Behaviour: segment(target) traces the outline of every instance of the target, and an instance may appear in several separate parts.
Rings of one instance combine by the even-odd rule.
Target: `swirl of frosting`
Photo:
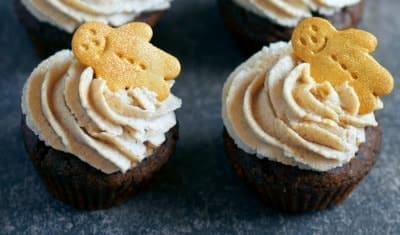
[[[222,115],[226,129],[239,148],[250,154],[255,154],[260,158],[265,158],[285,164],[318,171],[326,171],[343,165],[351,160],[355,155],[360,144],[365,141],[365,127],[377,125],[374,114],[358,115],[359,101],[354,89],[346,83],[334,88],[329,82],[316,83],[310,75],[310,65],[295,59],[290,43],[279,42],[271,45],[270,48],[264,48],[236,69],[230,76],[224,86],[223,95]]]
[[[89,21],[99,21],[114,26],[119,26],[128,22],[132,21],[141,14],[145,12],[163,10],[169,8],[171,0],[98,0],[83,0],[79,1],[73,0],[21,0],[25,6],[38,20],[52,24],[70,33],[72,33],[81,23]]]
[[[40,64],[33,72],[24,87],[22,101],[22,109],[26,117],[26,122],[28,126],[45,144],[58,150],[70,153],[94,167],[108,174],[118,171],[125,172],[152,153],[154,149],[161,145],[166,140],[165,133],[177,124],[174,110],[181,107],[181,100],[171,94],[162,102],[158,101],[155,93],[144,88],[132,88],[128,90],[119,90],[111,93],[103,79],[94,77],[93,68],[81,65],[69,50],[59,52]]]
[[[340,10],[341,8],[359,3],[362,0],[293,0],[289,1],[283,0],[233,0],[238,4],[248,10],[262,17],[266,17],[272,20],[281,25],[289,27],[293,27],[298,24],[298,22],[305,18],[312,16],[312,12],[318,12],[323,15],[327,16],[332,15]]]

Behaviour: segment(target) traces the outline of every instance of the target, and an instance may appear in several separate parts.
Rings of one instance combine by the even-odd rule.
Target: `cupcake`
[[[178,137],[178,126],[174,111],[181,107],[181,100],[169,92],[173,85],[173,80],[180,73],[180,65],[177,59],[149,43],[152,33],[151,27],[144,23],[131,23],[115,29],[97,21],[83,24],[76,32],[72,44],[73,50],[62,50],[42,62],[33,72],[24,85],[22,100],[22,127],[25,146],[37,172],[49,192],[58,199],[78,209],[92,210],[108,208],[126,201],[146,186],[155,174],[167,161],[174,151]]]
[[[301,22],[294,32],[291,42],[278,42],[263,48],[240,66],[231,74],[224,85],[222,99],[222,115],[225,128],[223,136],[227,156],[237,174],[252,188],[269,207],[288,212],[299,212],[323,209],[340,204],[370,171],[376,161],[381,142],[381,131],[373,111],[384,107],[379,97],[390,93],[393,88],[393,77],[369,53],[375,50],[377,42],[374,36],[364,31],[353,29],[338,31],[327,21],[320,18],[310,18]]]
[[[98,1],[94,0],[73,1],[59,0],[52,1],[46,0],[14,0],[15,8],[18,18],[29,34],[36,47],[39,54],[46,57],[62,49],[66,49],[71,48],[69,44],[72,38],[73,32],[83,23],[89,21],[97,21],[105,23],[111,26],[119,26],[134,21],[144,22],[152,26],[154,26],[163,14],[170,6],[171,0],[148,0],[144,1],[138,0],[102,0]]]
[[[363,10],[363,0],[352,0],[348,1],[334,0],[325,0],[321,1],[317,0],[296,0],[292,1],[272,0],[219,0],[220,11],[225,21],[227,27],[231,32],[241,50],[248,54],[252,54],[271,42],[284,41],[288,41],[295,26],[303,19],[313,16],[318,16],[323,17],[329,20],[339,29],[344,29],[356,26],[361,18]]]

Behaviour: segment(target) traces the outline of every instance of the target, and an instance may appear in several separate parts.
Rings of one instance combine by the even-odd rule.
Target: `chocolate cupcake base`
[[[25,118],[22,119],[22,127],[25,144],[26,149],[38,174],[51,194],[60,200],[78,209],[91,210],[105,209],[123,203],[143,189],[174,152],[178,138],[178,125],[171,129],[166,135],[166,140],[163,145],[157,148],[152,155],[146,158],[135,167],[123,174],[119,172],[108,175],[79,160],[76,156],[63,152],[54,149],[45,145],[25,124]]]
[[[283,41],[289,41],[291,37],[294,28],[281,26],[265,17],[261,17],[249,11],[235,3],[233,0],[218,0],[221,14],[228,28],[232,34],[238,46],[246,55],[250,55],[259,50],[265,45],[267,45],[272,42]],[[348,7],[343,8],[340,12],[328,17],[320,15],[314,11],[313,16],[319,16],[328,19],[338,29],[344,29],[354,27],[358,24],[362,17],[364,5],[364,1],[362,0],[358,4]]]
[[[266,159],[259,159],[255,155],[249,154],[238,148],[228,133],[224,130],[224,143],[227,156],[236,172],[251,188],[255,190],[261,199],[265,202],[267,206],[281,211],[294,213],[324,209],[333,206],[338,205],[344,201],[353,190],[370,171],[376,162],[381,143],[381,131],[379,127],[368,127],[366,130],[366,142],[360,145],[359,151],[351,161],[343,166],[324,172],[318,172],[285,165]]]
[[[51,55],[60,50],[65,49],[70,49],[71,47],[72,34],[64,31],[50,24],[43,22],[41,22],[30,13],[21,2],[21,0],[14,0],[14,6],[17,17],[28,33],[32,41],[39,56],[46,58]],[[144,13],[137,17],[134,21],[144,22],[154,27],[158,21],[161,17],[165,11],[154,11],[150,12]]]

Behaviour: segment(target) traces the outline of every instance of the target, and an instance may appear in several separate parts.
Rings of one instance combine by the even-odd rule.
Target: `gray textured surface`
[[[94,233],[118,234],[135,232],[146,233],[187,233],[191,232],[230,233],[265,232],[295,234],[301,233],[314,234],[336,233],[359,234],[400,234],[400,147],[399,88],[400,69],[398,56],[400,52],[400,0],[368,1],[364,20],[361,26],[377,35],[380,41],[376,56],[393,74],[397,82],[394,94],[384,98],[386,108],[378,114],[384,133],[383,149],[377,164],[373,170],[342,206],[320,212],[289,216],[267,209],[233,174],[224,155],[221,136],[222,126],[220,115],[220,95],[223,82],[230,72],[243,60],[227,33],[219,16],[215,0],[176,0],[172,8],[155,30],[154,43],[176,55],[183,63],[183,72],[174,89],[175,93],[184,100],[184,107],[177,113],[181,126],[181,139],[176,153],[161,173],[161,177],[149,192],[145,192],[121,206],[106,211],[84,212],[74,210],[51,197],[42,185],[24,151],[20,131],[20,98],[22,85],[32,70],[41,61],[35,55],[27,36],[18,23],[13,13],[11,1],[0,1],[0,169],[0,234],[25,233],[29,234]]]

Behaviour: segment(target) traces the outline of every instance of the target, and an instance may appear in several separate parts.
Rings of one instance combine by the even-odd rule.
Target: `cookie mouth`
[[[323,42],[321,46],[322,47],[320,47],[315,50],[312,51],[315,53],[319,53],[320,52],[326,47],[328,39],[326,38],[328,37],[324,37]]]
[[[100,48],[100,52],[103,54],[108,47],[109,45],[109,39],[108,37],[104,37],[103,41],[104,40],[105,41],[101,44]]]

